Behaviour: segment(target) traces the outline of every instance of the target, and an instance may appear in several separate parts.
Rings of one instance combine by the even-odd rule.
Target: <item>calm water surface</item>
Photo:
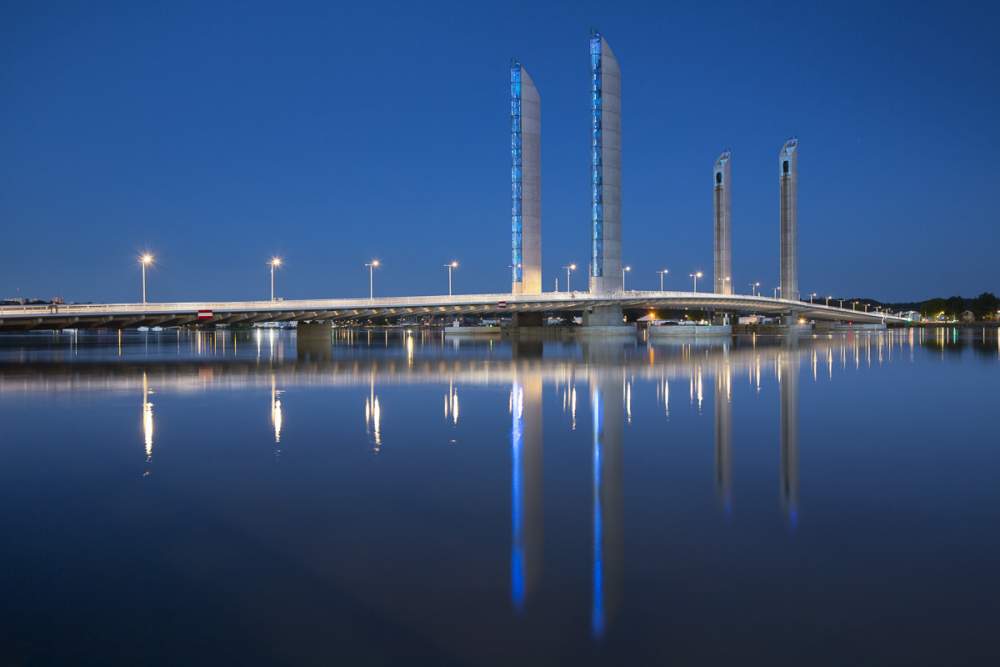
[[[0,664],[419,664],[450,665],[572,664],[979,665],[1000,663],[1000,421],[1000,345],[994,332],[946,330],[666,343],[454,341],[419,332],[341,332],[332,345],[298,344],[293,332],[36,335],[0,337]]]

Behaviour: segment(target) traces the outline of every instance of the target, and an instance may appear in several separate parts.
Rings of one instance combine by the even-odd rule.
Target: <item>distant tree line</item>
[[[919,302],[894,304],[887,304],[891,309],[903,311],[914,310],[927,317],[935,317],[942,313],[949,319],[956,319],[965,311],[971,311],[975,316],[977,320],[990,320],[997,319],[1000,308],[1000,298],[989,292],[985,292],[976,297],[968,298],[957,296],[942,298],[934,298]]]

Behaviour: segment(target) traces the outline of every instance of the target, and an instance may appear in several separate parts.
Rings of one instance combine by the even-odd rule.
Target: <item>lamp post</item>
[[[365,264],[365,267],[369,269],[369,273],[370,293],[369,297],[371,301],[373,298],[373,274],[374,268],[380,267],[380,262],[378,259],[374,259],[370,262]]]
[[[442,266],[448,270],[448,292],[449,296],[452,296],[452,273],[453,269],[457,268],[459,264],[455,259],[449,263]]]
[[[758,281],[759,282],[754,282],[750,283],[750,285],[752,289],[752,296],[757,296],[757,290],[760,286],[762,284]]]
[[[777,299],[778,295],[781,291],[781,286],[779,285],[774,288],[774,298]]]
[[[697,294],[697,282],[699,278],[703,276],[703,272],[698,271],[693,273],[689,274],[689,277],[692,277],[693,281],[693,291]]]
[[[832,295],[826,297],[826,301],[825,305],[828,307],[829,307],[829,303],[832,298]]]
[[[571,272],[576,270],[577,267],[575,263],[571,263],[562,267],[566,272],[566,291],[569,292],[571,291]]]
[[[150,253],[145,253],[139,257],[139,261],[141,268],[141,286],[142,302],[143,304],[147,303],[146,276],[146,268],[153,263],[154,258]]]
[[[281,258],[277,257],[273,257],[268,263],[270,268],[270,297],[271,301],[275,301],[275,272],[277,268],[281,266],[282,262]]]
[[[670,272],[667,268],[657,271],[657,274],[659,274],[660,284],[660,292],[664,291],[664,276]]]
[[[813,292],[814,293],[810,293],[810,302],[811,304],[814,303],[814,299],[817,295],[817,293]]]
[[[852,304],[852,309],[856,311],[858,302],[857,301],[853,301]]]
[[[631,271],[631,267],[630,266],[626,266],[622,268],[622,290],[625,291],[625,285],[626,285],[625,281],[626,273]]]

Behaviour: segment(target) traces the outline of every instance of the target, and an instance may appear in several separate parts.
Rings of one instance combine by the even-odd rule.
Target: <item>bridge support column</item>
[[[333,331],[330,322],[299,322],[296,331],[296,347],[297,357],[301,360],[316,361],[329,360],[332,356]]]
[[[602,327],[619,326],[624,327],[623,316],[623,312],[621,308],[617,306],[595,306],[584,311],[583,318],[583,325],[586,327],[592,327],[597,326]]]
[[[539,312],[514,312],[512,319],[512,327],[516,328],[527,327],[542,327],[544,324],[543,317],[543,313]]]

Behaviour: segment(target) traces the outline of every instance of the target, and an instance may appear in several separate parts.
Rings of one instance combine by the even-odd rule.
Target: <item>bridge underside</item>
[[[411,319],[515,315],[516,320],[536,322],[544,315],[585,315],[602,310],[641,311],[663,313],[690,311],[698,312],[800,317],[808,320],[865,323],[905,323],[901,318],[783,299],[703,293],[632,292],[593,297],[588,293],[548,293],[540,295],[460,295],[452,297],[403,297],[397,298],[255,302],[131,304],[13,307],[0,308],[0,332],[64,329],[126,329],[142,327],[211,326],[232,326],[288,322],[311,322],[388,321]]]

